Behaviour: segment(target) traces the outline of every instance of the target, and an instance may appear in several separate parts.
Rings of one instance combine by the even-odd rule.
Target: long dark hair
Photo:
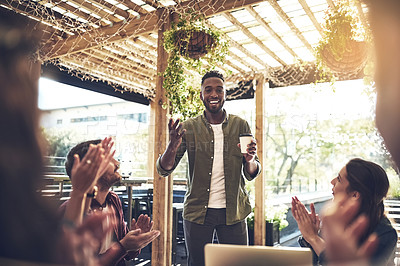
[[[356,191],[360,193],[361,197],[361,204],[359,212],[365,214],[369,219],[369,227],[366,235],[371,234],[384,215],[384,205],[383,201],[387,194],[389,187],[389,181],[386,172],[382,167],[375,163],[356,158],[349,161],[346,165],[347,177],[349,184],[347,191],[350,192]]]
[[[38,139],[38,109],[37,105],[38,91],[39,62],[35,61],[34,55],[39,43],[36,33],[29,27],[28,20],[11,11],[0,7],[0,123],[1,127],[0,134],[1,145],[0,150],[0,210],[3,214],[0,220],[0,239],[4,244],[0,249],[0,257],[41,262],[54,262],[56,243],[59,236],[58,221],[55,214],[56,210],[37,193],[42,179],[42,154]],[[36,66],[36,74],[31,68]]]

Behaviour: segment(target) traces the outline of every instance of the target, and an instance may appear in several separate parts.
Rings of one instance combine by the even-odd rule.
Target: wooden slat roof
[[[225,32],[230,42],[230,54],[226,59],[224,69],[233,71],[229,80],[235,85],[240,80],[248,80],[258,73],[274,73],[271,77],[288,69],[297,61],[313,63],[315,59],[313,53],[313,48],[321,37],[322,25],[327,8],[335,5],[332,0],[188,0],[60,0],[0,0],[1,7],[10,9],[41,22],[38,26],[44,29],[44,45],[42,54],[45,59],[63,68],[69,69],[84,79],[100,80],[127,90],[141,94],[150,99],[154,97],[155,81],[157,74],[157,31],[163,22],[158,19],[157,10],[184,12],[191,8],[199,11],[207,17],[208,24]],[[356,7],[362,20],[365,24],[365,7],[358,3]],[[293,74],[293,83],[300,76]]]

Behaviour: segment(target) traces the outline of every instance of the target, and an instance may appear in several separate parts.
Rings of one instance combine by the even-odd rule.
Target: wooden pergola
[[[159,176],[154,168],[155,161],[164,151],[168,142],[167,117],[168,110],[162,108],[162,104],[167,101],[162,84],[164,79],[157,73],[162,73],[166,67],[168,56],[163,47],[163,33],[169,29],[177,14],[193,9],[205,15],[210,26],[217,28],[224,32],[230,41],[230,52],[222,69],[232,71],[232,75],[227,79],[228,89],[233,89],[239,81],[256,80],[255,96],[256,108],[256,130],[255,134],[258,144],[258,155],[262,161],[263,156],[264,116],[264,89],[270,84],[277,86],[301,84],[306,83],[304,70],[293,64],[297,60],[312,66],[314,61],[313,48],[321,37],[324,15],[327,8],[336,6],[332,0],[136,0],[34,0],[30,1],[14,0],[0,0],[1,8],[10,9],[37,22],[37,27],[43,30],[41,55],[45,62],[56,66],[70,76],[85,81],[99,81],[107,84],[110,94],[127,94],[138,95],[143,99],[147,99],[151,107],[149,148],[149,167],[154,179],[153,217],[155,228],[161,231],[161,235],[153,242],[152,255],[152,265],[171,265],[172,233],[172,177],[164,178]],[[255,244],[262,245],[265,241],[264,202],[264,178],[262,174],[255,180]],[[365,8],[357,0],[355,6],[361,19],[365,23]]]

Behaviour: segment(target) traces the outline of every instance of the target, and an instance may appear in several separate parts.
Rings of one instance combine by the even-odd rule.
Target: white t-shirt
[[[223,153],[224,139],[222,127],[222,124],[211,124],[214,134],[214,158],[213,162],[211,179],[209,199],[208,206],[210,208],[226,208],[226,204],[225,181],[224,172]]]

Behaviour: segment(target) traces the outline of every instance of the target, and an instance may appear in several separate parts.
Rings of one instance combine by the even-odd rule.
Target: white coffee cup
[[[250,133],[244,133],[239,135],[240,145],[241,149],[241,153],[247,153],[247,145],[250,144],[253,138],[253,135]]]

